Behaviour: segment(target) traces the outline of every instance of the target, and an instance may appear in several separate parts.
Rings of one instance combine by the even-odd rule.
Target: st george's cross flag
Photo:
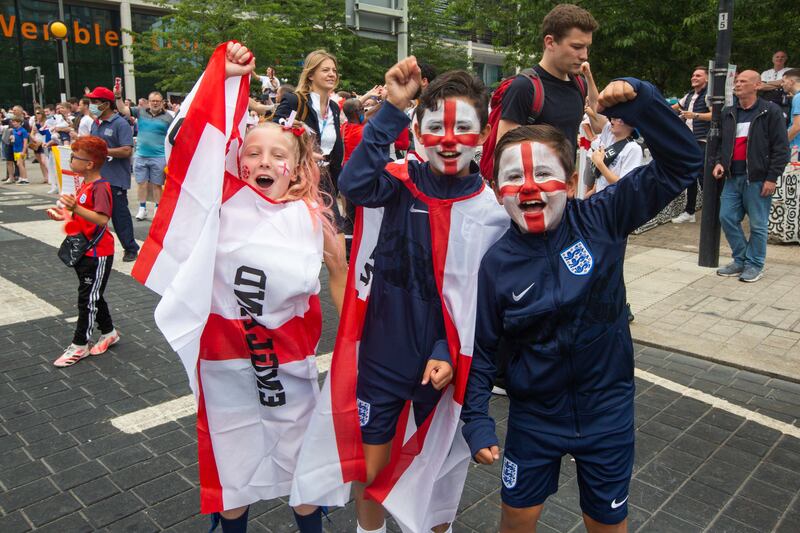
[[[467,472],[470,452],[461,434],[459,417],[464,398],[473,350],[477,297],[477,274],[483,254],[509,227],[508,217],[488,187],[469,197],[446,200],[427,197],[409,180],[407,162],[387,164],[387,170],[408,187],[413,195],[428,206],[432,241],[434,274],[441,299],[449,351],[454,365],[454,379],[444,391],[434,411],[423,421],[415,421],[411,402],[407,402],[400,415],[389,464],[367,489],[366,496],[384,505],[405,532],[423,533],[434,526],[454,520]],[[358,208],[344,303],[330,370],[303,444],[289,504],[343,505],[348,501],[351,482],[366,479],[356,393],[359,345],[369,300],[374,265],[373,254],[380,232],[385,208]]]
[[[168,178],[159,210],[131,275],[162,296],[155,312],[155,322],[183,363],[196,398],[201,512],[211,513],[289,494],[301,441],[319,393],[315,353],[321,331],[319,276],[322,258],[322,226],[304,201],[272,202],[238,178],[238,157],[245,131],[249,86],[249,76],[225,78],[225,43],[215,50],[203,75],[187,97],[167,136]]]

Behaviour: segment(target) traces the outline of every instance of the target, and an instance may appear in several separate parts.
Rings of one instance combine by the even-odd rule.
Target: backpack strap
[[[583,100],[585,101],[588,91],[587,86],[587,82],[585,78],[581,73],[577,75],[570,75],[570,76],[581,94]]]
[[[531,108],[528,123],[533,124],[541,113],[545,100],[545,94],[543,85],[540,77],[537,71],[533,68],[522,69],[519,75],[525,76],[531,83],[533,91]]]

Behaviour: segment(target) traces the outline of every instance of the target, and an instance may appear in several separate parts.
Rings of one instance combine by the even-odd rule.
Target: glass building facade
[[[4,75],[0,76],[0,107],[6,108],[19,103],[31,112],[33,97],[32,87],[22,85],[34,81],[35,71],[24,71],[25,66],[39,67],[44,77],[44,103],[56,103],[60,98],[56,42],[49,34],[48,23],[59,19],[58,1],[38,0],[0,0],[0,55],[4,68]],[[121,21],[121,1],[100,3],[63,1],[64,21],[68,29],[67,44],[67,61],[71,96],[81,97],[85,87],[105,86],[111,88],[115,77],[124,78],[122,40],[123,32]],[[131,15],[130,29],[136,32],[148,29],[159,19],[158,11],[134,4],[126,3]],[[145,86],[147,79],[136,85],[137,96],[147,94],[153,87]]]

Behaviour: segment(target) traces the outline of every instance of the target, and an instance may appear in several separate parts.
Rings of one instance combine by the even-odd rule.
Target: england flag
[[[315,354],[321,330],[318,278],[322,259],[322,225],[304,201],[273,202],[238,178],[238,157],[245,133],[250,76],[225,77],[225,43],[215,50],[203,75],[185,100],[166,138],[168,179],[158,213],[131,275],[162,296],[155,312],[156,323],[184,365],[197,402],[197,424],[202,513],[217,512],[289,494],[302,439],[319,393]]]
[[[405,406],[398,421],[389,464],[366,490],[366,496],[382,504],[406,532],[428,532],[431,527],[454,520],[467,472],[470,453],[460,431],[460,413],[464,398],[473,349],[478,270],[482,256],[509,226],[508,218],[490,190],[484,187],[473,196],[449,200],[429,198],[417,189],[408,176],[407,163],[390,163],[386,169],[408,187],[417,200],[428,205],[432,240],[434,272],[441,299],[451,359],[454,363],[454,379],[444,391],[434,411],[423,421],[415,421],[410,401]],[[384,209],[358,207],[344,305],[330,371],[304,440],[290,499],[291,504],[343,505],[349,500],[350,482],[366,479],[359,419],[364,416],[365,406],[358,406],[356,395],[359,343],[369,300],[374,262],[371,258],[379,236]]]

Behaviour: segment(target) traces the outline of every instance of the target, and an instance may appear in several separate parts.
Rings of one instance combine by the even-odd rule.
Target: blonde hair
[[[285,194],[276,201],[284,202],[301,200],[305,202],[312,213],[322,221],[324,232],[330,237],[335,236],[336,231],[333,225],[331,206],[334,199],[320,189],[321,170],[313,156],[314,146],[314,139],[308,126],[299,121],[295,121],[294,126],[301,126],[306,130],[303,134],[298,136],[274,122],[265,122],[257,124],[249,130],[245,136],[245,144],[247,138],[253,131],[270,128],[276,128],[293,139],[293,144],[295,148],[296,164],[294,175]]]
[[[302,71],[300,75],[296,91],[295,92],[303,96],[307,96],[311,91],[311,87],[312,83],[310,78],[319,67],[325,60],[332,60],[337,70],[337,86],[339,81],[338,67],[338,63],[335,56],[322,49],[310,52],[305,58]]]

